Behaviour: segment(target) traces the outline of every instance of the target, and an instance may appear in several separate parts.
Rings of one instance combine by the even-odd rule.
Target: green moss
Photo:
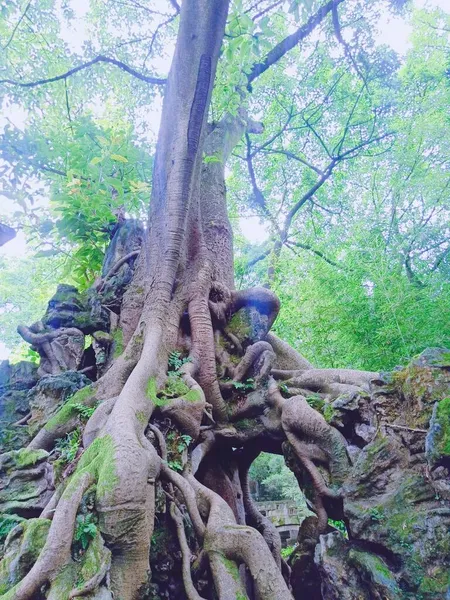
[[[48,457],[50,455],[44,450],[35,450],[26,448],[22,448],[22,449],[12,452],[14,461],[16,465],[20,468],[25,468],[30,466],[34,466],[35,464]]]
[[[384,561],[376,555],[366,552],[351,549],[349,553],[349,562],[355,566],[362,574],[376,585],[389,591],[390,592],[389,596],[391,600],[395,600],[396,598],[400,598],[400,592],[396,580]]]
[[[77,587],[80,587],[80,584],[89,580],[99,571],[104,560],[105,548],[101,537],[98,530],[95,535],[91,540],[83,557],[83,562]]]
[[[16,596],[15,591],[15,586],[27,573],[38,557],[46,541],[51,522],[47,519],[36,518],[22,521],[21,523],[22,533],[20,545],[19,555],[10,555],[4,558],[0,564],[0,594],[4,594],[1,600],[14,600]]]
[[[114,443],[111,435],[106,435],[102,437],[95,439],[82,455],[78,463],[76,470],[67,487],[64,494],[70,496],[76,491],[79,479],[85,472],[90,473],[97,482],[97,497],[101,498],[112,493],[117,485],[118,479],[116,471],[116,464]]]
[[[97,402],[91,384],[79,390],[67,400],[63,407],[51,418],[45,426],[45,429],[50,430],[55,430],[60,426],[68,422],[70,419],[79,415],[80,410],[78,405],[88,406],[92,407]]]
[[[441,433],[440,448],[443,455],[450,456],[450,396],[442,400],[438,403],[437,412],[437,418],[439,423],[441,427]]]
[[[146,395],[152,401],[154,405],[159,407],[167,405],[173,398],[182,398],[188,402],[196,403],[202,400],[202,396],[200,390],[191,390],[184,382],[179,374],[173,372],[169,374],[165,388],[159,392],[158,392],[155,378],[150,378],[147,384]]]
[[[181,377],[175,374],[169,374],[166,385],[164,389],[161,393],[162,394],[169,398],[182,397],[186,396],[190,390],[188,386],[184,382]]]
[[[159,398],[157,394],[158,390],[157,389],[156,378],[151,377],[148,381],[146,388],[146,394],[150,401],[156,406],[165,406],[168,402],[168,398]]]
[[[249,419],[241,419],[241,420],[234,423],[234,425],[237,431],[247,431],[251,430],[254,426],[254,421],[253,421]]]
[[[425,576],[422,580],[418,592],[424,594],[433,594],[435,595],[440,594],[439,598],[440,597],[444,598],[445,593],[450,585],[450,572],[448,568],[442,567],[438,567],[434,572],[432,576]]]
[[[225,557],[222,557],[222,561],[228,572],[233,578],[236,582],[240,582],[239,570],[235,562]]]
[[[114,347],[113,356],[115,358],[116,358],[122,354],[124,349],[123,342],[123,333],[122,329],[118,328],[113,332]]]
[[[136,417],[140,424],[144,426],[146,425],[148,420],[147,415],[144,411],[137,411],[136,413]]]
[[[241,310],[234,314],[230,320],[228,324],[226,329],[230,332],[234,334],[238,339],[242,341],[246,338],[251,338],[252,334],[252,327],[247,315],[244,311]]]
[[[0,514],[0,543],[3,543],[11,530],[17,525],[25,519],[16,515]]]
[[[330,404],[325,404],[323,407],[322,413],[325,419],[328,423],[330,423],[334,417],[335,411],[332,405]]]

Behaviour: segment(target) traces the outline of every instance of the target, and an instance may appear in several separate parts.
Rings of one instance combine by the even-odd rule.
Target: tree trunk
[[[364,388],[375,374],[349,371],[329,372],[312,369],[310,364],[269,332],[280,307],[275,295],[264,288],[237,292],[234,288],[232,233],[227,214],[224,174],[226,160],[248,125],[244,110],[236,116],[227,115],[207,131],[206,120],[229,4],[224,0],[183,0],[178,37],[166,89],[155,160],[148,228],[132,283],[124,297],[119,322],[126,343],[122,353],[82,400],[76,394],[31,442],[30,450],[53,447],[55,440],[73,429],[78,423],[77,405],[93,406],[101,402],[83,430],[84,451],[66,488],[52,501],[56,507],[47,542],[32,570],[3,598],[22,600],[34,597],[43,583],[50,581],[53,594],[69,561],[71,536],[66,536],[62,525],[72,532],[79,503],[88,487],[95,482],[95,504],[101,536],[111,553],[110,590],[118,600],[136,600],[143,596],[149,573],[149,554],[155,516],[155,485],[162,480],[183,555],[183,580],[188,598],[200,598],[190,579],[188,548],[179,506],[184,504],[195,532],[196,543],[206,561],[219,599],[255,597],[261,600],[292,598],[281,571],[280,542],[274,529],[257,512],[249,497],[246,474],[252,458],[264,449],[281,453],[283,442],[289,441],[299,465],[311,480],[321,533],[326,525],[326,504],[339,500],[339,487],[348,466],[344,440],[298,393],[309,389],[328,394],[334,385]],[[167,462],[169,438],[158,429],[169,419],[182,435],[190,435],[193,442],[181,476]],[[292,398],[283,397],[275,378],[297,391]],[[316,463],[329,470],[329,480],[318,470]],[[244,456],[241,468],[239,448],[250,449]],[[204,154],[217,160],[202,162]],[[254,522],[261,532],[247,525]],[[78,596],[75,588],[68,597]]]

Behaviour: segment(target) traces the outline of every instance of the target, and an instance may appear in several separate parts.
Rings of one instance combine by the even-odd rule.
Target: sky
[[[390,17],[379,23],[379,43],[390,45],[395,51],[402,55],[406,53],[409,47],[408,38],[411,32],[411,26],[403,19],[399,17]],[[86,23],[84,18],[89,6],[89,0],[69,0],[69,4],[73,7],[77,16],[69,28],[62,19],[64,36],[74,52],[80,52],[87,35]],[[268,229],[255,215],[240,218],[239,225],[242,233],[250,242],[260,243],[268,237]],[[24,233],[19,231],[15,239],[0,248],[0,255],[12,259],[23,256],[27,251]],[[450,13],[450,0],[414,0],[415,7],[439,7]],[[15,111],[8,110],[8,116],[19,128],[24,125],[26,118],[26,113],[18,107]],[[8,200],[0,195],[0,214],[15,210]],[[159,124],[159,114],[157,108],[153,114],[153,119],[149,124],[156,134]],[[9,351],[0,340],[0,360],[7,358]],[[6,112],[0,108],[0,130],[6,125]],[[153,7],[159,3],[166,8],[168,3],[163,0],[154,0]],[[163,64],[161,72],[165,71]]]

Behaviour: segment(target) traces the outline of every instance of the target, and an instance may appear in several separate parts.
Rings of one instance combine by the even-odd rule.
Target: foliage
[[[96,409],[98,405],[98,403],[91,407],[78,403],[73,403],[72,405],[75,410],[80,416],[83,422],[87,422],[91,416],[92,416]]]
[[[292,555],[295,550],[295,546],[288,546],[286,547],[281,549],[281,555],[284,560],[286,560]]]
[[[293,500],[303,505],[304,501],[303,495],[299,489],[297,481],[294,475],[286,465],[282,456],[265,453],[261,453],[252,464],[249,472],[250,480],[256,483],[257,491],[254,498],[259,501],[286,500]]]
[[[55,293],[57,284],[63,277],[64,261],[59,257],[48,257],[36,258],[29,256],[20,259],[8,260],[5,256],[0,256],[0,269],[1,273],[0,284],[0,339],[11,349],[20,347],[17,352],[16,359],[21,360],[30,360],[28,353],[29,345],[22,345],[22,339],[16,331],[18,323],[30,324],[41,318],[46,308],[49,298]]]
[[[91,540],[96,536],[97,530],[97,522],[96,518],[94,514],[90,512],[85,514],[81,514],[77,515],[76,520],[74,535],[74,541],[79,543],[83,551],[86,550]]]
[[[254,64],[262,62],[268,51],[317,10],[321,3],[315,0],[290,2],[288,11],[273,7],[259,14],[247,1],[235,0],[231,5],[212,101],[211,121],[243,109],[265,125],[262,134],[249,133],[233,153],[227,184],[230,214],[236,235],[236,273],[239,287],[269,283],[282,299],[282,311],[276,325],[277,332],[319,366],[347,366],[387,370],[430,345],[448,345],[449,291],[449,221],[446,199],[450,131],[447,115],[450,93],[446,73],[448,68],[449,14],[441,10],[402,9],[404,17],[412,26],[411,49],[401,58],[376,37],[387,3],[344,2],[339,8],[340,21],[349,45],[344,47],[329,18],[319,29],[320,45],[310,36],[249,85],[248,77]],[[10,206],[1,219],[23,229],[36,255],[18,263],[0,265],[5,276],[0,283],[0,336],[11,349],[19,342],[15,329],[18,320],[30,324],[40,316],[57,280],[86,288],[99,273],[103,252],[118,221],[126,215],[142,218],[149,197],[155,137],[152,119],[160,104],[157,89],[117,67],[100,63],[51,84],[26,88],[8,85],[3,107],[22,118],[6,120],[0,136],[3,175],[0,191]],[[4,51],[0,60],[1,75],[24,81],[54,76],[95,55],[95,48],[143,73],[164,71],[177,26],[177,15],[163,16],[138,4],[89,2],[84,17],[90,36],[76,49],[67,32],[79,22],[78,7],[69,2],[58,12],[52,0],[44,7],[35,2],[26,7],[26,27],[17,1],[3,7],[0,37]],[[263,244],[250,244],[239,232],[239,221],[252,214],[261,217],[270,235]],[[168,367],[175,372],[181,367],[181,355],[172,352]],[[217,162],[220,156],[205,156],[205,163]],[[39,25],[41,35],[35,35],[32,24]],[[248,267],[260,254],[266,257]]]
[[[10,531],[24,519],[16,515],[7,515],[5,514],[0,516],[0,544],[4,543],[5,540]]]
[[[190,357],[183,357],[181,353],[177,351],[172,351],[169,355],[168,359],[168,363],[169,371],[175,371],[175,372],[179,371],[182,366],[191,361]]]
[[[69,464],[75,459],[82,442],[81,433],[80,429],[78,428],[73,431],[69,433],[63,438],[59,438],[56,443],[55,447],[59,455],[59,460],[64,464]]]

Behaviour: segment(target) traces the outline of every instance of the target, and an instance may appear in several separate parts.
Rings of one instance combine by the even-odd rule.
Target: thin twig
[[[427,430],[415,428],[411,428],[406,426],[396,425],[394,424],[384,423],[384,426],[394,429],[402,430],[427,434],[428,432]]]

